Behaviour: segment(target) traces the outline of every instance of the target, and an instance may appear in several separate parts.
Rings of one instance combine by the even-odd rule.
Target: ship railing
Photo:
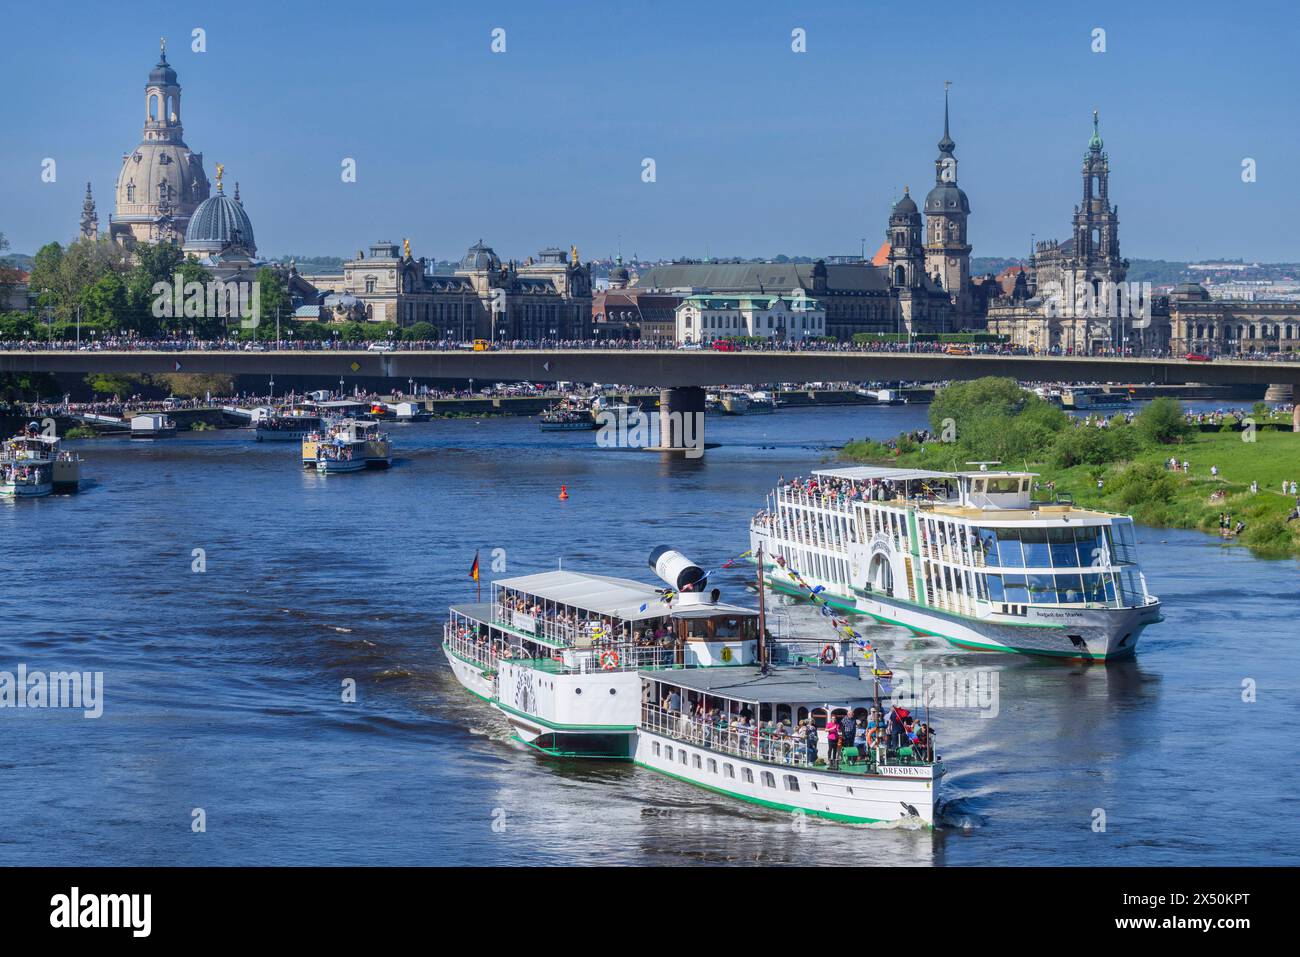
[[[677,660],[677,651],[671,647],[637,645],[628,643],[618,643],[593,646],[580,649],[567,649],[559,656],[565,672],[585,674],[609,671],[651,670],[673,667]]]
[[[455,627],[447,622],[444,626],[444,639],[452,650],[460,657],[474,662],[485,669],[495,669],[497,660],[505,643],[478,636],[468,629]]]
[[[603,639],[626,638],[626,625],[614,625],[614,635],[609,634],[609,626],[596,619],[585,620],[574,623],[541,616],[508,607],[499,603],[493,608],[496,622],[553,645],[568,647],[587,647]]]
[[[793,734],[778,735],[761,728],[733,729],[709,720],[669,711],[651,704],[643,704],[641,727],[673,739],[744,759],[787,767],[800,767],[828,771],[836,770],[817,763],[817,751],[810,757],[806,739]],[[879,765],[929,765],[933,756],[929,754],[904,759],[880,746],[868,751],[860,760],[873,772]],[[819,728],[819,737],[825,733]]]
[[[812,767],[805,742],[795,736],[777,736],[765,730],[748,728],[740,730],[722,726],[710,720],[700,720],[688,715],[676,713],[651,705],[644,705],[642,716],[642,727],[671,738],[737,757],[785,766]]]

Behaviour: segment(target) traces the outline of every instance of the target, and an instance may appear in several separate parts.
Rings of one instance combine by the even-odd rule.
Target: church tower
[[[98,220],[96,207],[91,190],[91,183],[87,182],[86,194],[83,203],[83,209],[80,224],[80,231],[79,238],[92,241],[98,238]]]
[[[1120,257],[1118,233],[1118,208],[1108,203],[1108,154],[1103,151],[1103,142],[1099,134],[1098,112],[1093,113],[1093,130],[1083,162],[1083,203],[1075,208],[1073,222],[1073,280],[1095,284],[1102,281],[1121,282],[1125,279],[1128,263]]]
[[[938,145],[939,154],[935,162],[935,185],[926,197],[924,207],[926,219],[925,270],[948,294],[959,316],[968,314],[970,301],[970,247],[967,236],[967,224],[970,208],[967,196],[957,184],[957,163],[954,154],[956,144],[950,137],[949,124],[948,83],[945,84],[944,134]]]
[[[889,280],[901,324],[909,333],[918,332],[926,317],[928,296],[926,290],[925,257],[922,233],[922,218],[918,208],[910,196],[910,191],[906,186],[904,196],[896,203],[891,211],[887,233],[890,248],[888,256]]]
[[[890,246],[888,257],[891,287],[909,289],[922,286],[925,279],[921,216],[917,206],[910,196],[910,190],[905,186],[905,195],[892,207],[887,234]]]
[[[202,165],[202,154],[191,151],[184,142],[181,118],[181,91],[176,72],[166,60],[165,44],[162,40],[158,64],[149,73],[145,89],[145,119],[140,142],[131,152],[124,154],[115,194],[115,211],[110,220],[110,236],[120,243],[181,241],[193,212],[209,196],[210,187]]]

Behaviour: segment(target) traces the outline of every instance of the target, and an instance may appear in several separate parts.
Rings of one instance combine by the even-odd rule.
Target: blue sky
[[[585,259],[622,250],[647,257],[850,253],[880,245],[890,204],[906,185],[921,196],[932,185],[945,79],[950,80],[960,183],[971,197],[974,255],[1021,255],[1031,236],[1067,238],[1093,109],[1100,109],[1124,254],[1132,258],[1300,260],[1300,187],[1293,170],[1300,152],[1300,12],[1287,3],[944,3],[587,2],[363,4],[333,1],[229,3],[27,4],[10,6],[0,73],[9,107],[0,144],[0,228],[20,253],[74,235],[86,179],[92,181],[105,227],[121,156],[139,140],[145,79],[163,34],[182,85],[185,137],[211,175],[218,161],[240,185],[263,254],[348,255],[376,240],[410,238],[416,255],[457,257],[480,236],[506,258],[577,243]],[[40,182],[44,157],[58,160],[58,182]],[[340,181],[342,158],[357,159],[357,183]],[[207,53],[190,52],[194,27],[207,30]],[[1240,181],[1244,157],[1257,160],[1258,182]],[[807,53],[791,52],[791,30],[807,31]],[[1107,52],[1091,53],[1091,31],[1105,28]],[[491,30],[506,30],[506,53],[491,53]],[[640,179],[645,156],[656,160],[656,183]]]

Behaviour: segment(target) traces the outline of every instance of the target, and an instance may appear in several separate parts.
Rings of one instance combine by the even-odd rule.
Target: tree
[[[1186,419],[1181,402],[1169,397],[1159,397],[1153,401],[1134,418],[1134,425],[1143,441],[1149,445],[1161,444],[1165,445],[1179,443],[1192,432],[1192,426]]]
[[[254,281],[259,285],[260,314],[255,334],[259,339],[275,339],[278,313],[281,332],[290,320],[292,312],[289,294],[284,282],[277,270],[269,267],[263,267],[257,270]]]

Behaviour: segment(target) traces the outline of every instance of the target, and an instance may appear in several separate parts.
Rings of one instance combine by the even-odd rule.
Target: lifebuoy
[[[875,748],[878,741],[878,730],[874,727],[869,727],[866,732],[866,746],[869,748]]]
[[[837,654],[836,650],[832,644],[827,644],[823,649],[820,658],[823,663],[827,665],[833,664],[837,658]]]
[[[600,661],[602,669],[607,670],[612,670],[618,667],[619,663],[619,656],[617,651],[612,649],[608,649],[600,653]]]

